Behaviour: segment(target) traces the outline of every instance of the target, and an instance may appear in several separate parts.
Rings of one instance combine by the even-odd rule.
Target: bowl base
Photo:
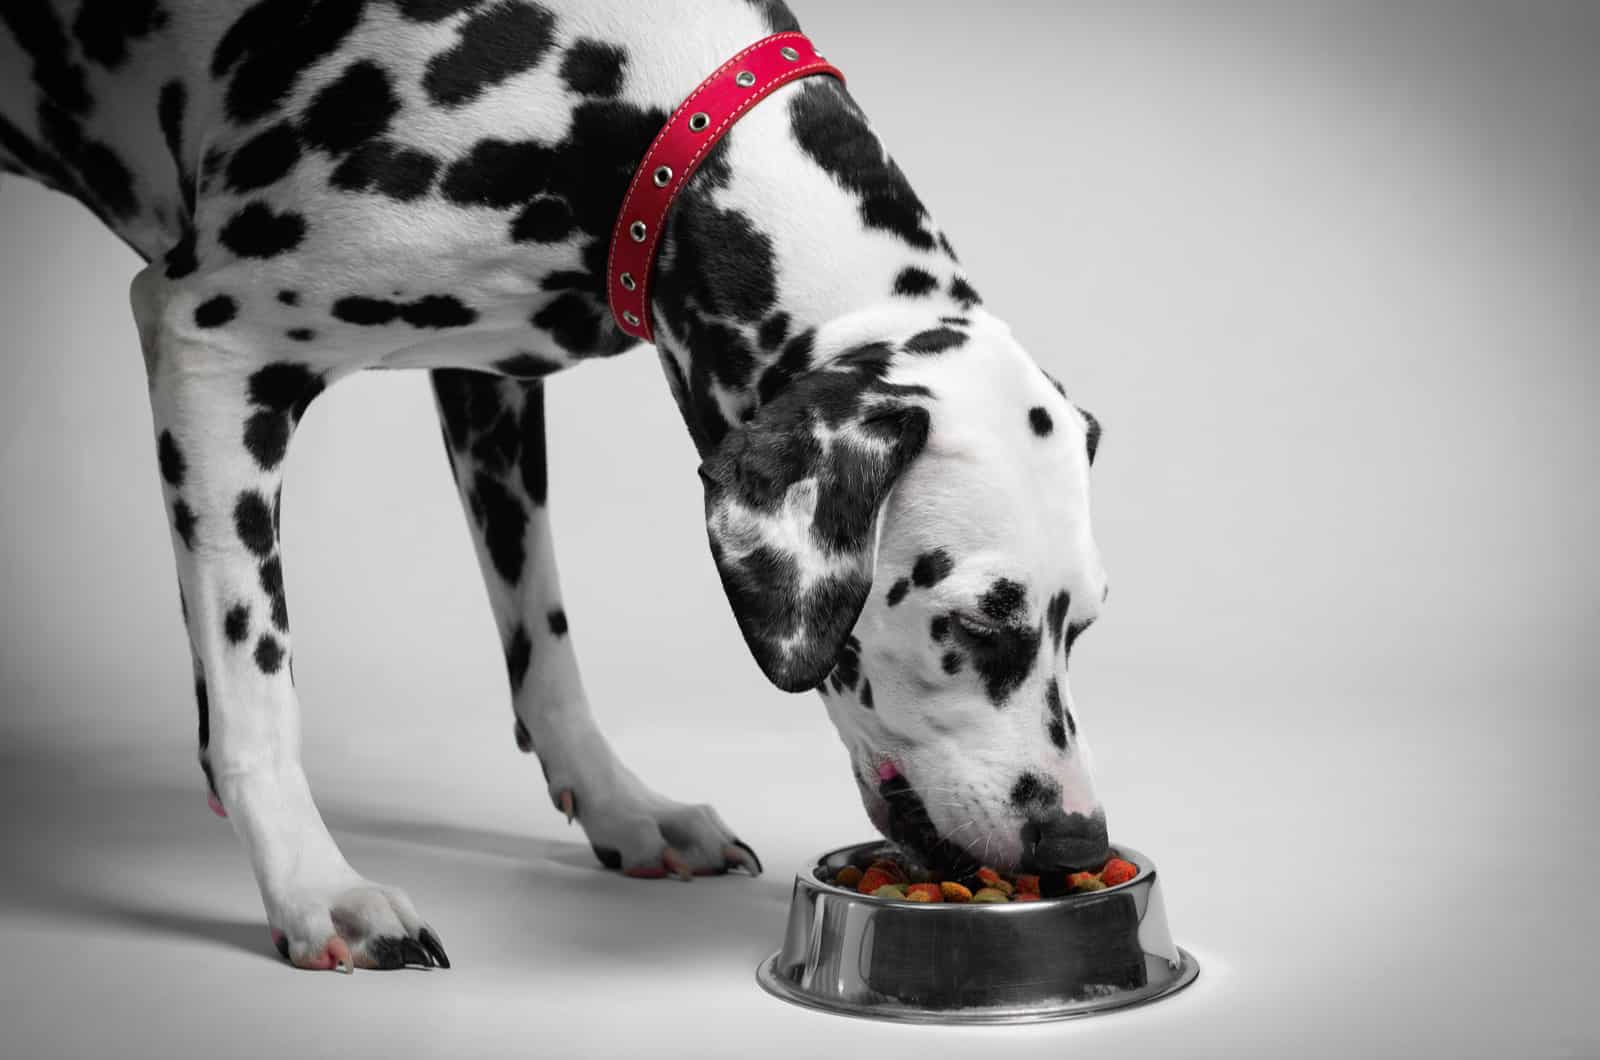
[[[867,1006],[825,999],[802,991],[778,969],[782,953],[775,953],[757,968],[756,978],[761,987],[776,998],[806,1008],[854,1018],[903,1023],[993,1025],[1025,1024],[1073,1019],[1139,1006],[1173,995],[1191,984],[1199,974],[1199,965],[1193,955],[1180,947],[1176,947],[1180,962],[1172,977],[1156,990],[1113,993],[1103,998],[1084,1000],[1052,1008],[923,1010],[907,1007],[871,1005]]]

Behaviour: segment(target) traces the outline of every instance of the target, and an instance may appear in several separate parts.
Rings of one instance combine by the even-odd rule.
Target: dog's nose
[[[1061,813],[1044,820],[1029,820],[1022,828],[1023,859],[1025,868],[1035,874],[1100,870],[1110,855],[1108,835],[1104,814]]]

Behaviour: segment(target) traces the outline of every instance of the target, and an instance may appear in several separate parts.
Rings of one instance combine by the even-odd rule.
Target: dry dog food
[[[1127,882],[1137,875],[1137,867],[1124,859],[1112,857],[1096,872],[1078,872],[1056,876],[1029,874],[1005,875],[988,866],[979,867],[970,877],[947,879],[937,872],[906,866],[891,858],[877,858],[864,869],[857,865],[847,865],[836,872],[831,881],[838,886],[871,896],[921,903],[960,903],[993,904],[1037,901],[1042,898],[1104,890]]]

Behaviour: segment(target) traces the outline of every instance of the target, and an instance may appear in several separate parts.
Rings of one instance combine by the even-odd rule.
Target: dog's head
[[[882,832],[937,864],[1042,869],[1097,867],[1108,854],[1105,820],[1094,791],[1087,748],[1067,690],[1067,658],[1075,637],[1097,617],[1107,586],[1090,528],[1088,476],[1100,429],[1028,357],[1003,325],[981,312],[962,324],[946,323],[897,342],[857,346],[800,376],[723,442],[702,465],[711,548],[740,628],[762,671],[784,691],[819,690],[847,748],[868,815]]]

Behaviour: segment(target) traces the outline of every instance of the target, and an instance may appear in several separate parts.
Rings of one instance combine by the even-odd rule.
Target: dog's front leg
[[[400,967],[408,963],[448,965],[442,949],[403,892],[367,881],[350,866],[322,822],[300,762],[300,734],[278,528],[282,465],[294,426],[325,380],[312,363],[263,356],[265,330],[251,328],[243,306],[199,277],[175,284],[152,265],[134,281],[132,299],[145,352],[161,474],[177,560],[181,598],[195,666],[200,715],[200,756],[213,809],[230,819],[251,860],[275,943],[294,964],[307,968]]]
[[[622,763],[594,721],[579,672],[560,592],[547,506],[547,478],[542,383],[443,369],[432,374],[447,448],[467,512],[505,654],[513,696],[516,741],[523,751],[538,753],[553,804],[583,826],[597,857],[606,867],[639,877],[720,873],[735,865],[759,874],[760,862],[709,806],[680,803],[657,794]]]

